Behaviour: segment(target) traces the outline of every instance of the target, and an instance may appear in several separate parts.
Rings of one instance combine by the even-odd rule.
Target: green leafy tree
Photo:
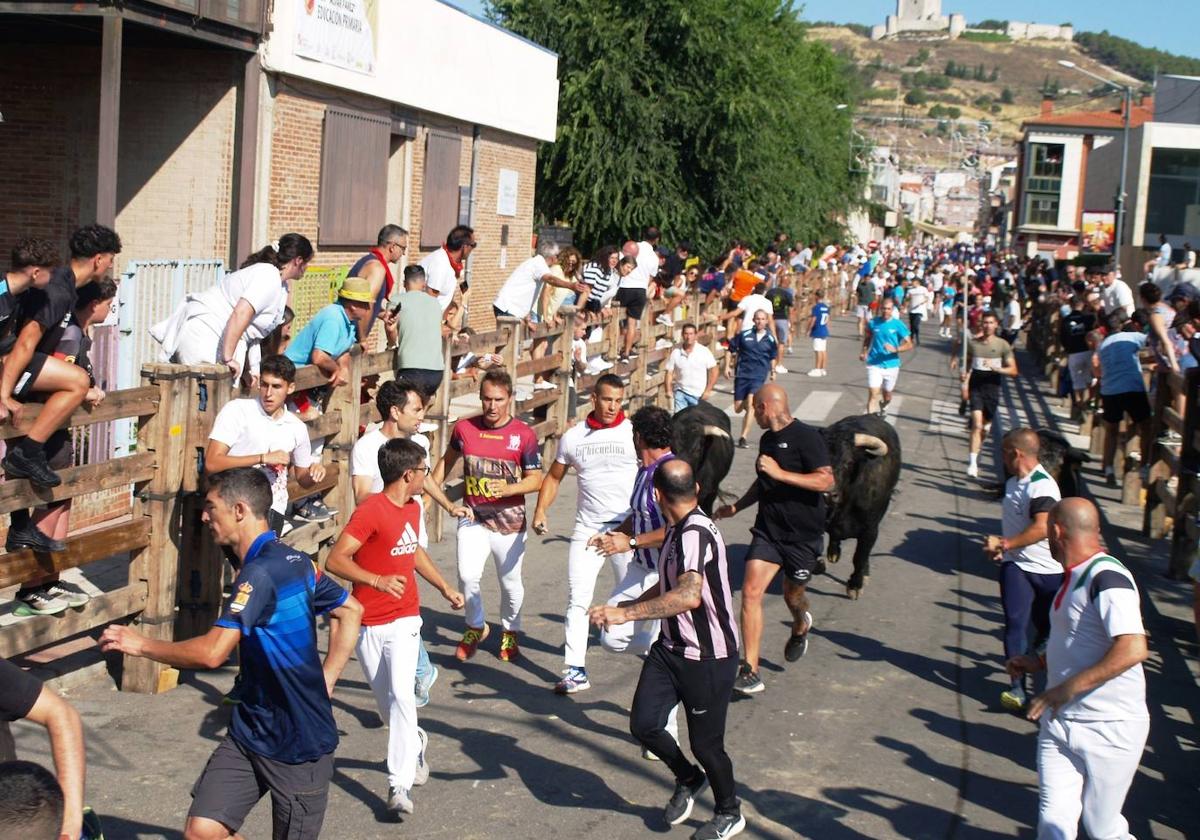
[[[1162,50],[1145,47],[1127,39],[1109,34],[1106,30],[1099,33],[1081,32],[1075,34],[1074,40],[1090,57],[1126,74],[1147,82],[1153,81],[1156,73],[1200,76],[1200,59],[1173,54]]]
[[[1011,89],[1005,86],[1002,91],[999,98],[999,102],[1006,105],[1010,105],[1014,103],[1014,95]]]
[[[847,164],[851,110],[834,106],[856,100],[856,73],[826,46],[808,38],[791,5],[770,0],[667,0],[650,7],[624,0],[493,0],[490,14],[507,28],[558,53],[560,86],[558,138],[538,149],[537,210],[540,217],[567,219],[585,246],[621,241],[650,223],[660,226],[667,241],[689,238],[713,254],[734,237],[762,243],[780,229],[805,238],[839,235],[839,220],[863,192]]]

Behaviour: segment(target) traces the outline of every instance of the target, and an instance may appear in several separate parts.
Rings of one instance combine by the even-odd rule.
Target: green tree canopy
[[[824,45],[809,39],[791,4],[770,0],[666,0],[651,7],[628,0],[492,0],[491,13],[496,22],[559,53],[559,137],[540,148],[536,208],[547,219],[566,219],[585,246],[621,241],[648,225],[659,225],[667,241],[689,239],[713,255],[733,237],[764,244],[779,229],[802,238],[838,235],[840,215],[857,203],[862,191],[847,167],[851,110],[834,107],[856,99],[856,72]]]

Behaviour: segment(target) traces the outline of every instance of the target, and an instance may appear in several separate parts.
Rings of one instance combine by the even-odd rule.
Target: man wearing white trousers
[[[397,437],[381,446],[378,457],[385,488],[359,505],[327,559],[326,570],[352,583],[356,599],[362,603],[364,611],[356,653],[377,702],[380,717],[388,726],[388,809],[395,814],[413,813],[412,788],[426,782],[430,771],[425,759],[426,734],[419,728],[413,687],[421,641],[420,603],[415,573],[426,579],[457,610],[464,606],[463,596],[448,585],[423,548],[424,522],[417,500],[422,492],[426,469],[425,452],[417,442]]]
[[[1027,717],[1041,722],[1038,740],[1039,807],[1038,840],[1071,840],[1077,836],[1080,818],[1087,835],[1095,840],[1125,840],[1132,837],[1121,809],[1140,762],[1149,727],[1142,662],[1149,655],[1140,612],[1138,592],[1130,571],[1103,550],[1099,530],[1099,513],[1090,501],[1075,497],[1058,502],[1049,513],[1046,531],[1052,554],[1065,568],[1064,581],[1052,604],[1050,633],[1044,657],[1024,655],[1010,658],[1006,666],[1013,676],[1046,669],[1048,690],[1031,700]]]
[[[501,637],[498,658],[509,663],[519,656],[520,613],[524,595],[521,568],[524,554],[526,522],[525,495],[538,491],[542,480],[540,444],[531,427],[512,417],[513,382],[506,370],[487,370],[480,382],[481,415],[459,420],[450,435],[448,448],[434,470],[432,479],[439,488],[462,458],[467,515],[459,518],[457,534],[458,574],[466,605],[466,627],[455,656],[461,662],[474,656],[479,645],[489,634],[480,586],[483,571],[489,557],[495,561],[501,592]]]
[[[591,605],[598,576],[605,562],[605,555],[588,541],[599,532],[616,528],[625,519],[638,466],[632,427],[622,411],[625,388],[620,376],[605,373],[595,383],[591,397],[593,408],[583,423],[576,424],[562,436],[555,461],[542,482],[533,518],[533,528],[537,534],[547,534],[546,512],[557,496],[559,486],[568,469],[574,468],[577,475],[577,512],[568,558],[568,603],[565,616],[565,673],[553,688],[557,694],[570,694],[590,688],[585,661],[589,632],[588,609]],[[625,577],[631,553],[627,551],[611,554],[608,558],[616,586]]]

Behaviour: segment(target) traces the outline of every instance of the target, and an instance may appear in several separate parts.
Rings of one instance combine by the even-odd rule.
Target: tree
[[[950,60],[945,64],[944,75],[950,77],[954,77],[957,73],[957,64],[952,60]]]
[[[1002,91],[999,98],[999,102],[1006,105],[1010,105],[1014,103],[1014,96],[1012,90],[1006,86]]]
[[[1200,59],[1176,55],[1162,50],[1144,47],[1132,41],[1110,34],[1106,30],[1099,33],[1081,32],[1075,34],[1074,40],[1087,55],[1117,70],[1147,82],[1153,81],[1156,73],[1200,76]]]
[[[558,141],[538,149],[537,211],[541,217],[568,219],[584,246],[621,241],[648,224],[659,225],[667,241],[690,238],[702,252],[715,253],[733,237],[762,242],[781,229],[810,238],[839,235],[839,218],[859,201],[862,186],[846,165],[851,109],[836,110],[835,105],[855,102],[857,77],[853,69],[821,43],[808,39],[792,5],[771,0],[665,0],[651,8],[624,0],[493,0],[490,15],[509,29],[559,53],[560,92]]]
[[[918,88],[914,88],[905,95],[904,102],[909,105],[919,106],[925,104],[928,100],[928,96],[925,90]]]
[[[994,66],[989,76],[988,81],[992,82],[996,82],[999,77],[999,66]]]

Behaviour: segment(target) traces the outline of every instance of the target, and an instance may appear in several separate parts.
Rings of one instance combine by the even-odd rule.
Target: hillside
[[[1003,41],[894,39],[875,42],[845,27],[811,27],[810,35],[851,59],[859,70],[863,96],[856,128],[877,143],[897,148],[907,167],[956,168],[965,154],[978,154],[985,166],[1013,157],[1021,121],[1039,113],[1045,87],[1055,93],[1055,110],[1096,110],[1118,106],[1118,96],[1101,94],[1101,86],[1082,74],[1057,64],[1063,58],[1104,77],[1137,86],[1142,83],[1091,59],[1073,43],[1053,41]],[[871,123],[871,115],[893,117],[932,117],[946,120],[941,126],[934,122],[913,125],[892,121]],[[988,124],[982,132],[978,126],[982,120]]]

